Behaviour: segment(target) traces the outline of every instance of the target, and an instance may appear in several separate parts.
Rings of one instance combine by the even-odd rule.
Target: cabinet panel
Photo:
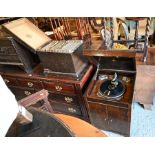
[[[89,111],[89,115],[91,123],[92,124],[97,127],[101,129],[107,129],[108,125],[107,127],[107,119],[108,121],[107,114],[107,106],[103,104],[99,104],[94,102],[88,102]]]
[[[130,122],[128,115],[128,109],[122,108],[121,107],[107,106],[108,123],[109,129],[109,130],[113,131],[127,135],[128,135],[130,131],[129,120]]]
[[[115,106],[111,106],[107,104],[99,103],[92,102],[88,101],[88,107],[90,120],[93,125],[101,129],[112,131],[125,135],[129,136],[130,134],[130,109]]]

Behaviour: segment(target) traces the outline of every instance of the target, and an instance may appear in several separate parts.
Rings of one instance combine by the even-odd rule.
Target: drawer
[[[59,94],[53,93],[49,93],[49,100],[50,100],[54,101],[68,104],[73,105],[79,105],[78,98],[77,96],[69,95]]]
[[[14,78],[8,77],[6,76],[2,76],[4,80],[4,82],[5,82],[7,86],[17,86],[18,84],[16,79]]]
[[[74,85],[65,83],[55,82],[50,82],[44,81],[44,88],[47,90],[54,92],[62,92],[71,93],[75,93],[75,90]]]
[[[18,82],[21,88],[22,87],[31,88],[39,90],[43,89],[42,82],[38,81],[31,80],[27,79],[18,79]]]
[[[23,98],[28,96],[36,92],[36,91],[29,89],[22,89],[18,88],[10,87],[10,89],[15,96],[17,100],[23,99]]]
[[[66,104],[62,103],[61,103],[50,101],[50,103],[52,107],[55,112],[59,112],[73,115],[77,115],[81,116],[82,114],[80,107]]]

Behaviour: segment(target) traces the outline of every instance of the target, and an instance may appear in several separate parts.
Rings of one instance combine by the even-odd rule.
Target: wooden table
[[[33,122],[29,124],[25,125],[19,124],[15,121],[10,128],[6,136],[9,137],[76,137],[74,136],[81,137],[107,137],[106,134],[105,134],[100,130],[96,128],[90,124],[80,119],[74,117],[61,114],[51,114],[41,110],[32,107],[28,109],[33,115]]]

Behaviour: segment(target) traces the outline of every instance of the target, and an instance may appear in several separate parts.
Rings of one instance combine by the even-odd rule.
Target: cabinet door
[[[118,132],[124,135],[130,135],[130,113],[129,109],[123,108],[112,106],[107,106],[108,123],[109,129],[109,130],[113,131]]]
[[[107,129],[105,130],[109,129],[107,127],[107,111],[106,113],[107,109],[107,106],[103,104],[99,104],[94,102],[88,102],[89,114],[90,119],[91,123],[92,124],[100,129]]]

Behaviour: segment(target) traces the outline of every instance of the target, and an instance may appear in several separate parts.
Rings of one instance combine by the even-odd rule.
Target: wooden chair
[[[88,17],[78,17],[80,18],[76,18],[77,31],[79,38],[79,39],[83,40],[85,44],[91,44],[91,34],[89,26],[89,22]]]
[[[60,17],[56,18],[49,18],[51,26],[51,28],[53,32],[54,38],[52,39],[59,40],[67,40],[72,39],[70,27],[68,20],[68,18],[64,17]]]
[[[48,100],[48,91],[44,89],[42,90],[37,92],[18,101],[19,104],[26,108],[30,106],[35,106],[39,108],[40,109],[46,110],[47,111],[51,113],[53,113],[53,110]],[[43,101],[44,102],[40,102],[38,106],[37,104],[39,101]]]

